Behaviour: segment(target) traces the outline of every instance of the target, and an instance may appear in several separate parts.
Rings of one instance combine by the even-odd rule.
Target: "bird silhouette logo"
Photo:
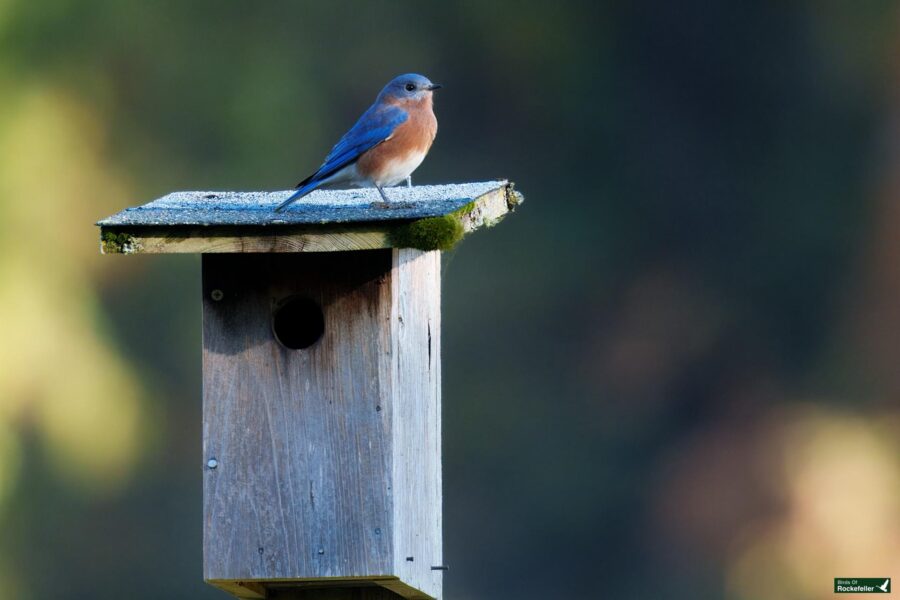
[[[877,586],[881,591],[886,593],[890,593],[890,582],[891,582],[890,578],[887,578],[881,586]]]

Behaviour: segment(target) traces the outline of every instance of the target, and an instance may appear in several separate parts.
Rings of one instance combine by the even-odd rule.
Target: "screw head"
[[[374,533],[377,535],[381,535],[381,529],[379,528],[375,528]]]
[[[317,550],[317,554],[322,555],[326,552],[325,551],[324,548],[320,548]]]
[[[224,294],[222,290],[220,289],[214,289],[211,293],[211,299],[214,301],[220,301],[224,298]]]
[[[210,458],[207,463],[207,467],[210,469],[216,469],[218,465],[218,461],[214,458]]]

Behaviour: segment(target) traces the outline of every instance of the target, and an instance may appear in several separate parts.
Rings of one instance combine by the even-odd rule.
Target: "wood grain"
[[[431,565],[443,565],[441,517],[442,497],[441,481],[440,328],[440,253],[396,248],[393,255],[391,341],[396,384],[392,390],[394,451],[393,462],[393,479],[397,492],[394,499],[394,543],[399,552],[395,557],[394,571],[405,582],[418,589],[440,591],[443,572],[430,570]]]
[[[346,253],[203,255],[203,366],[204,576],[210,583],[247,598],[290,580],[299,584],[323,578],[347,586],[369,581],[408,598],[440,597],[441,572],[429,568],[441,562],[440,485],[439,254],[395,249]],[[273,308],[290,296],[310,297],[322,307],[326,327],[322,338],[307,350],[288,350],[275,341],[271,326]],[[214,457],[216,468],[206,466]]]
[[[327,256],[314,255],[204,256],[204,457],[217,459],[217,469],[206,469],[206,579],[262,579],[284,577],[348,577],[391,573],[391,541],[390,487],[384,476],[390,465],[389,413],[376,408],[389,393],[390,381],[383,378],[390,306],[389,252]],[[309,296],[323,308],[326,334],[311,348],[299,351],[284,349],[271,333],[272,305],[292,295]],[[212,300],[212,288],[222,291],[222,301]]]
[[[227,228],[219,227],[117,227],[103,228],[101,232],[110,232],[117,236],[126,236],[127,244],[101,244],[101,252],[108,254],[260,253],[328,252],[380,249],[390,247],[387,237],[388,225],[376,227],[367,226],[351,227],[272,227],[268,228],[252,227]]]

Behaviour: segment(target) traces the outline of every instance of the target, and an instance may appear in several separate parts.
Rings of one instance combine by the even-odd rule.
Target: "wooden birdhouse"
[[[442,552],[440,302],[440,249],[449,248],[468,232],[496,223],[522,200],[507,181],[389,189],[389,204],[373,190],[317,191],[280,214],[272,210],[288,193],[179,192],[99,221],[102,253],[202,253],[204,578],[210,583],[240,598],[318,597],[311,590],[358,587],[357,598],[440,598],[445,562]]]

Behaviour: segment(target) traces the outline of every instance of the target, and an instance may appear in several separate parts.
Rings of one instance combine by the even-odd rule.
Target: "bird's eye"
[[[411,92],[415,90],[416,88],[415,84],[411,83],[407,83],[405,86],[405,88],[406,90]]]

